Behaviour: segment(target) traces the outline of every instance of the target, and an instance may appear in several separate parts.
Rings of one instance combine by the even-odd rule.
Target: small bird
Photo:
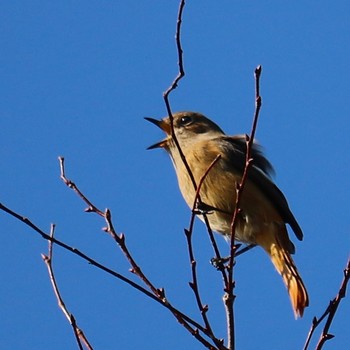
[[[283,279],[289,293],[295,317],[302,317],[305,308],[309,303],[307,291],[290,254],[295,253],[295,248],[288,235],[286,224],[290,226],[299,240],[303,239],[303,233],[291,211],[284,195],[273,182],[271,176],[274,172],[271,164],[264,156],[258,144],[254,142],[251,153],[252,162],[242,194],[235,230],[235,239],[243,243],[259,245],[266,251],[275,267]],[[206,176],[200,189],[200,197],[204,206],[211,209],[207,216],[211,229],[223,235],[229,239],[231,235],[231,225],[233,213],[235,209],[236,189],[241,180],[246,161],[246,139],[244,135],[232,136],[226,135],[218,125],[200,113],[186,111],[173,114],[173,130],[197,185],[216,157],[221,156]],[[144,118],[163,130],[166,134],[166,138],[147,149],[164,148],[170,156],[175,168],[180,190],[189,208],[193,207],[196,193],[195,188],[178,150],[173,135],[170,118],[166,117],[161,120],[150,118]],[[198,216],[203,220],[203,215]]]

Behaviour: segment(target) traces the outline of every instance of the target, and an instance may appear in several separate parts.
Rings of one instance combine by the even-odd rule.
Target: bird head
[[[148,147],[148,149],[163,148],[169,151],[175,146],[174,142],[173,133],[175,133],[176,138],[182,147],[185,147],[190,144],[205,139],[209,139],[224,134],[220,127],[202,114],[195,112],[186,111],[184,112],[178,112],[173,114],[173,127],[172,127],[170,118],[166,117],[160,120],[146,117],[145,119],[156,125],[165,132],[166,138]]]

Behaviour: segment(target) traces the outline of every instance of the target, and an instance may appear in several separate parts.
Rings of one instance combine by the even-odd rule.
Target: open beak
[[[163,120],[158,120],[153,118],[145,117],[146,120],[152,123],[161,129],[168,135],[171,133],[170,126]],[[163,148],[167,146],[168,139],[166,137],[165,139],[152,145],[147,148],[147,150],[158,148]]]

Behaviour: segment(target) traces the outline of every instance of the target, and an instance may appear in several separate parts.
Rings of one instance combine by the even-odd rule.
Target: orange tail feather
[[[296,318],[303,316],[304,309],[309,305],[309,301],[308,294],[301,277],[298,272],[295,264],[289,252],[283,247],[274,234],[270,234],[268,240],[266,236],[259,243],[270,256],[272,262],[279,273],[282,277],[288,291],[294,312]]]

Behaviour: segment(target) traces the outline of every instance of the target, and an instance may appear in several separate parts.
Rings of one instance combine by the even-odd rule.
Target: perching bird
[[[258,145],[254,142],[251,155],[253,162],[248,172],[248,176],[242,194],[240,205],[240,212],[236,223],[235,240],[249,244],[256,244],[262,247],[270,257],[276,269],[281,275],[289,293],[293,309],[296,317],[303,315],[304,309],[309,303],[307,291],[291,256],[295,251],[294,245],[290,240],[287,232],[286,223],[290,226],[299,240],[303,238],[302,230],[293,215],[283,194],[273,182],[271,176],[273,169],[270,163],[263,155]],[[206,176],[200,190],[201,203],[210,208],[210,212],[207,216],[211,229],[227,237],[231,236],[231,224],[233,212],[235,208],[236,189],[241,180],[246,160],[246,144],[244,136],[226,136],[219,126],[200,113],[192,112],[178,112],[173,115],[173,126],[176,138],[191,170],[197,185],[211,164],[217,156],[221,156]],[[163,130],[167,134],[165,139],[148,148],[163,148],[169,153],[175,168],[181,192],[189,207],[193,207],[195,196],[195,189],[174,141],[169,116],[161,120],[150,118],[145,118]]]

